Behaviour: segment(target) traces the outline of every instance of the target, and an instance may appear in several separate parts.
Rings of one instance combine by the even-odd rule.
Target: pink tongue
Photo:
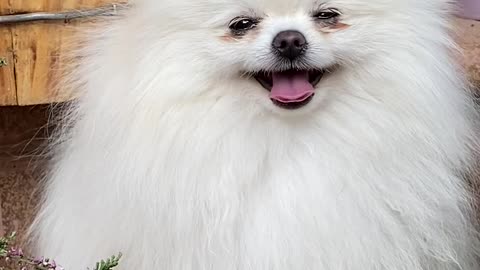
[[[270,97],[275,100],[284,103],[290,103],[301,102],[307,99],[314,94],[314,88],[307,78],[309,77],[308,72],[304,71],[289,71],[287,72],[282,72],[274,73],[272,77],[273,81],[273,86],[271,90]]]

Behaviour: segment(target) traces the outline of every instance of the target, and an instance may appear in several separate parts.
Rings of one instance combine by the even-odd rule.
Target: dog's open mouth
[[[262,86],[270,92],[270,98],[275,105],[285,109],[298,109],[305,106],[312,100],[315,93],[313,88],[320,82],[325,72],[321,70],[287,70],[289,71],[277,72],[260,72],[255,74],[254,77]]]

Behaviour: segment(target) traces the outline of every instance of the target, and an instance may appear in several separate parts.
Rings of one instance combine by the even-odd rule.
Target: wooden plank
[[[4,15],[7,14],[11,14],[13,12],[10,5],[11,0],[0,0],[0,14]]]
[[[13,45],[12,32],[10,26],[0,26],[0,95],[0,106],[11,105],[17,105],[16,87],[15,80],[15,66]],[[0,14],[9,14],[11,11],[11,0],[0,0]]]
[[[13,34],[13,42],[16,53],[16,59],[17,99],[19,105],[45,104],[46,103],[66,101],[72,98],[72,93],[60,92],[56,85],[66,68],[64,59],[68,54],[72,43],[75,38],[75,25],[82,24],[82,21],[71,23],[66,23],[61,22],[40,22],[21,24],[16,25],[12,30]],[[52,12],[71,9],[78,9],[99,7],[107,4],[107,2],[119,2],[110,0],[16,0],[12,2],[12,7],[15,12],[32,12],[45,11]]]
[[[62,68],[60,59],[61,55],[62,41],[69,36],[66,25],[55,23],[35,23],[18,25],[13,30],[13,39],[16,52],[16,72],[18,105],[26,105],[41,104],[68,100],[69,97],[63,95],[56,90],[55,85],[57,81],[60,77]]]
[[[33,12],[48,11],[52,12],[65,10],[72,9],[93,8],[102,6],[111,3],[119,1],[107,0],[12,0],[0,0],[1,1],[11,1],[11,8],[16,12]]]
[[[0,106],[11,105],[17,105],[17,101],[15,80],[15,76],[14,55],[12,45],[12,35],[10,27],[2,26],[4,27],[0,27],[0,93]]]

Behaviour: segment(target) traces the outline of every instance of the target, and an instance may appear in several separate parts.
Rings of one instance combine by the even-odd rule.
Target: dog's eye
[[[258,21],[254,19],[248,18],[236,18],[238,19],[234,19],[229,25],[229,28],[233,31],[237,32],[241,32],[252,29],[253,28],[257,25]]]
[[[337,17],[341,14],[340,12],[334,9],[327,9],[329,10],[324,10],[317,12],[314,16],[315,19],[322,20],[326,20],[331,19]]]

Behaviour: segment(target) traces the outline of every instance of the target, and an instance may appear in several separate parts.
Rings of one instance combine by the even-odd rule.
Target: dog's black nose
[[[298,57],[302,55],[305,51],[307,46],[307,42],[303,34],[297,31],[290,30],[288,31],[284,31],[277,34],[273,41],[272,45],[274,49],[282,56],[291,60],[293,60]]]

